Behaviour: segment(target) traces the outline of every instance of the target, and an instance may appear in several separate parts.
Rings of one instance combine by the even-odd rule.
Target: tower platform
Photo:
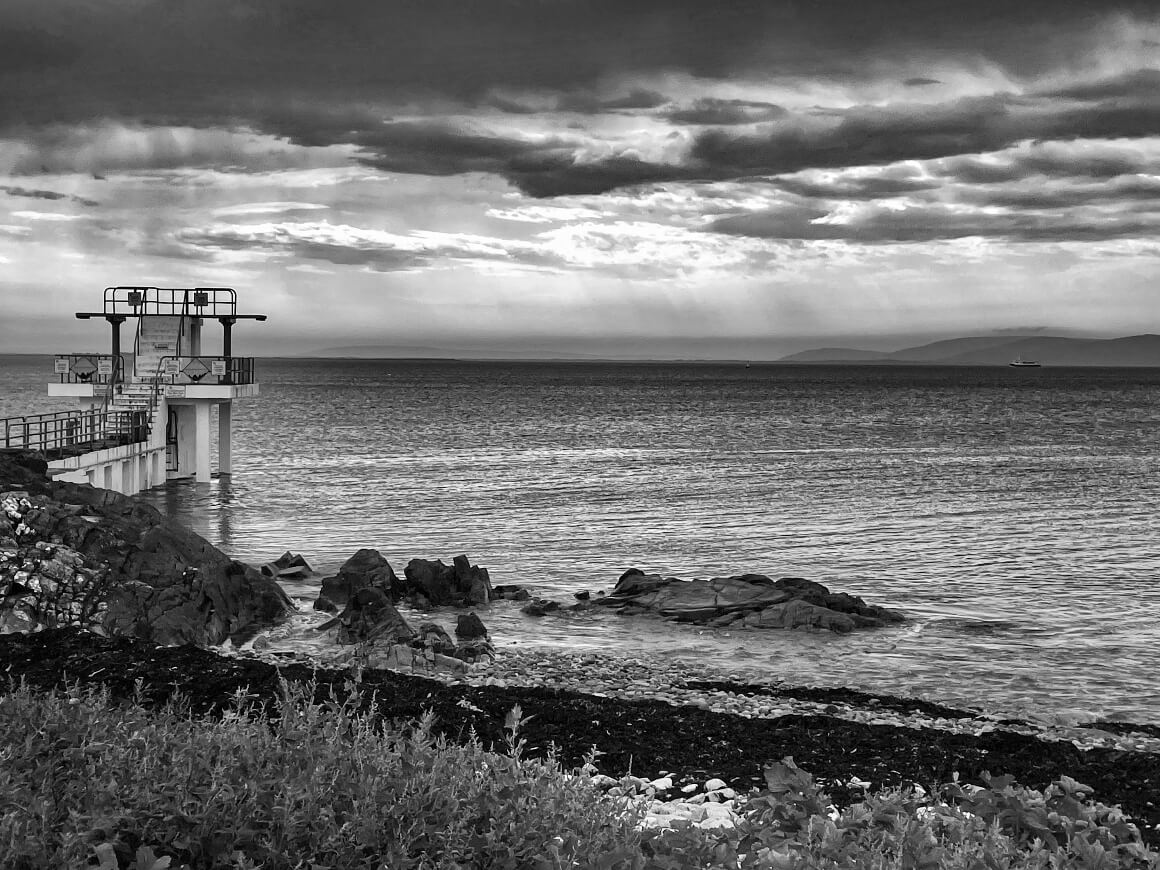
[[[267,315],[237,313],[236,292],[231,288],[161,288],[156,287],[106,287],[101,312],[78,312],[78,319],[104,318],[111,326],[111,352],[107,354],[78,353],[57,355],[54,364],[55,381],[48,383],[48,395],[75,399],[80,407],[75,411],[0,419],[0,449],[38,450],[45,455],[53,478],[89,484],[132,494],[183,476],[207,483],[211,478],[211,411],[217,409],[218,474],[230,474],[232,458],[232,401],[260,394],[254,358],[233,356],[232,327],[241,319],[264,321]],[[223,329],[220,355],[203,353],[202,330],[206,319],[217,319]],[[132,355],[121,352],[120,326],[130,318],[136,321]]]

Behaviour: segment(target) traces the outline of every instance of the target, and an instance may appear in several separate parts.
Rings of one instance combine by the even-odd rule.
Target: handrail
[[[21,449],[60,454],[79,453],[110,446],[119,446],[148,440],[148,423],[134,420],[127,429],[110,427],[110,415],[104,410],[90,409],[0,418],[0,445],[5,449]]]
[[[186,356],[171,355],[161,358],[158,365],[157,376],[158,381],[165,384],[185,384],[189,385],[206,384],[229,385],[243,385],[256,383],[256,370],[255,357],[216,356],[210,355]]]
[[[217,317],[237,317],[236,290],[225,287],[163,288],[142,286],[117,286],[104,289],[103,315],[139,315],[156,314]]]
[[[117,390],[119,384],[123,383],[124,377],[124,367],[123,358],[119,356],[114,360],[113,371],[106,388],[102,408],[105,413],[109,413],[114,394]]]
[[[58,375],[60,383],[81,383],[99,385],[108,384],[114,376],[117,363],[113,362],[114,358],[112,354],[86,353],[75,353],[73,354],[56,354],[54,362],[54,373]],[[119,362],[123,369],[124,360]]]

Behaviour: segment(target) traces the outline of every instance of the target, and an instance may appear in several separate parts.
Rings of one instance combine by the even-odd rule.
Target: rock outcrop
[[[364,588],[375,588],[387,596],[391,602],[398,602],[402,595],[403,587],[388,561],[375,549],[364,548],[359,550],[341,566],[337,575],[323,579],[320,593],[313,606],[315,610],[336,613],[345,608],[355,593]]]
[[[415,633],[395,608],[387,594],[376,586],[366,586],[355,591],[341,614],[318,628],[322,631],[337,627],[335,641],[342,646],[383,640],[387,643],[410,643]]]
[[[860,598],[844,593],[832,593],[822,584],[798,578],[783,578],[776,581],[762,574],[747,574],[725,578],[683,580],[647,574],[635,568],[624,573],[610,595],[595,599],[596,604],[618,609],[622,613],[651,612],[672,620],[718,627],[735,625],[755,628],[822,629],[843,633],[862,627],[877,627],[904,620],[903,615],[885,608],[868,605]]]
[[[295,607],[275,581],[220,552],[201,537],[164,518],[157,510],[135,499],[93,487],[50,481],[45,463],[34,454],[0,453],[0,631],[33,631],[52,627],[75,626],[110,635],[131,636],[161,644],[217,645],[228,639],[241,644],[262,628],[285,620]]]
[[[455,556],[451,567],[440,561],[413,559],[406,565],[403,595],[413,606],[422,609],[431,606],[456,606],[461,607],[485,605],[492,599],[493,593],[487,569],[472,565],[466,555]]]

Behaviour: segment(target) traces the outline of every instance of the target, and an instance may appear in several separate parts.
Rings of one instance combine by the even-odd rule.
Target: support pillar
[[[231,474],[232,406],[232,401],[225,401],[218,405],[218,468],[219,474]]]
[[[120,326],[126,319],[126,315],[114,315],[110,314],[105,316],[111,327],[111,353],[114,358],[114,362],[119,359],[120,353]]]
[[[225,359],[227,368],[224,383],[231,383],[234,369],[232,363],[232,327],[236,321],[236,318],[227,316],[217,318],[223,327],[223,334],[222,355]]]
[[[210,449],[210,402],[201,401],[194,406],[195,414],[195,437],[196,441],[195,452],[196,471],[195,478],[198,482],[207,483],[211,481]]]

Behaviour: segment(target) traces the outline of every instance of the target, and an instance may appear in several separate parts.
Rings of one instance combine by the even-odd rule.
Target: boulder
[[[388,561],[375,549],[364,548],[359,550],[341,566],[337,575],[323,579],[319,595],[314,604],[314,610],[335,613],[345,608],[353,595],[359,590],[365,588],[377,588],[389,597],[392,602],[398,602],[402,595],[403,587]]]
[[[386,644],[410,643],[416,634],[398,612],[385,592],[378,587],[369,586],[355,591],[341,615],[317,628],[322,631],[337,627],[335,641],[339,644],[355,644],[380,641]]]
[[[492,599],[493,593],[487,569],[472,565],[465,555],[454,557],[452,566],[446,565],[440,560],[411,559],[404,571],[403,595],[416,607],[441,606],[456,606],[461,607],[485,605]]]
[[[469,662],[475,662],[485,658],[494,658],[494,648],[490,642],[487,629],[476,613],[472,612],[458,615],[455,631],[455,635],[457,642],[453,655],[457,658]]]
[[[455,636],[462,640],[473,640],[479,638],[488,639],[488,632],[478,615],[473,612],[459,615],[455,630]]]
[[[611,595],[595,599],[596,604],[615,608],[624,613],[654,613],[669,619],[720,628],[733,625],[756,628],[788,628],[823,629],[844,633],[859,627],[876,627],[903,620],[902,615],[884,608],[868,605],[860,598],[844,593],[832,593],[822,584],[800,578],[783,578],[775,581],[765,575],[749,573],[725,578],[681,580],[630,569],[620,577]]]
[[[72,625],[105,634],[133,636],[160,644],[216,645],[228,640],[242,644],[262,628],[284,621],[295,607],[276,582],[219,551],[201,537],[168,520],[151,507],[132,498],[94,487],[53,481],[44,475],[45,464],[34,456],[0,453],[0,631],[28,631]]]
[[[415,636],[412,640],[412,645],[418,648],[429,648],[440,654],[453,656],[456,648],[456,644],[444,628],[434,622],[424,622],[418,626]]]
[[[313,570],[304,558],[300,555],[287,551],[277,559],[261,566],[260,570],[263,575],[270,577],[288,579],[305,579],[313,576]]]

